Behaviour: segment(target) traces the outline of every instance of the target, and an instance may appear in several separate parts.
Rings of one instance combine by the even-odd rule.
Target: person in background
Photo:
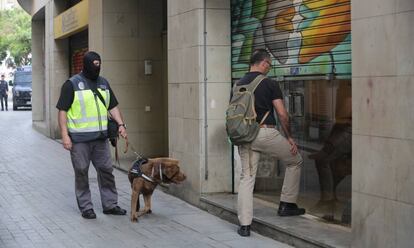
[[[4,111],[4,106],[7,112],[8,110],[8,85],[6,81],[5,80],[5,74],[1,75],[0,86],[0,95],[1,107],[1,111]]]

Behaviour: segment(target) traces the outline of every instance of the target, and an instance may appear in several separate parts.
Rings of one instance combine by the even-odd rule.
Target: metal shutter
[[[308,78],[351,78],[351,27],[350,0],[232,0],[231,6],[232,24],[232,79],[240,78],[249,68],[248,62],[252,51],[256,48],[265,48],[273,55],[273,66],[269,76],[292,80]]]

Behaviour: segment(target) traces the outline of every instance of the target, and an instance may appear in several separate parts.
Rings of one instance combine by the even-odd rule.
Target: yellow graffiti
[[[312,0],[303,0],[303,4],[310,9],[319,11],[319,17],[315,20],[311,22],[311,25],[301,30],[302,38],[302,44],[299,55],[299,63],[306,63],[318,56],[331,50],[345,39],[351,30],[350,17],[351,19],[350,10],[350,0],[322,0],[318,1]]]

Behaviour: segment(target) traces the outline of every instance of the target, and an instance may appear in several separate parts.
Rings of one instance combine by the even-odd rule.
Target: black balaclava
[[[101,63],[101,59],[100,56],[96,52],[90,51],[85,54],[83,60],[83,68],[82,72],[85,77],[92,80],[96,80],[98,78],[100,71],[100,66],[96,66],[93,62],[95,60],[99,60]]]

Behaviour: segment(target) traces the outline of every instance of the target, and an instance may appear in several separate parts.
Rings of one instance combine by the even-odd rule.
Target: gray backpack
[[[255,90],[262,80],[266,78],[264,75],[260,74],[253,81],[247,85],[237,85],[236,83],[232,90],[233,94],[226,112],[226,130],[229,138],[234,145],[240,145],[250,143],[255,139],[258,133],[260,128],[260,124],[256,122],[257,115],[255,110],[254,97],[254,92]],[[261,122],[262,123],[269,113],[269,110],[263,118]]]

